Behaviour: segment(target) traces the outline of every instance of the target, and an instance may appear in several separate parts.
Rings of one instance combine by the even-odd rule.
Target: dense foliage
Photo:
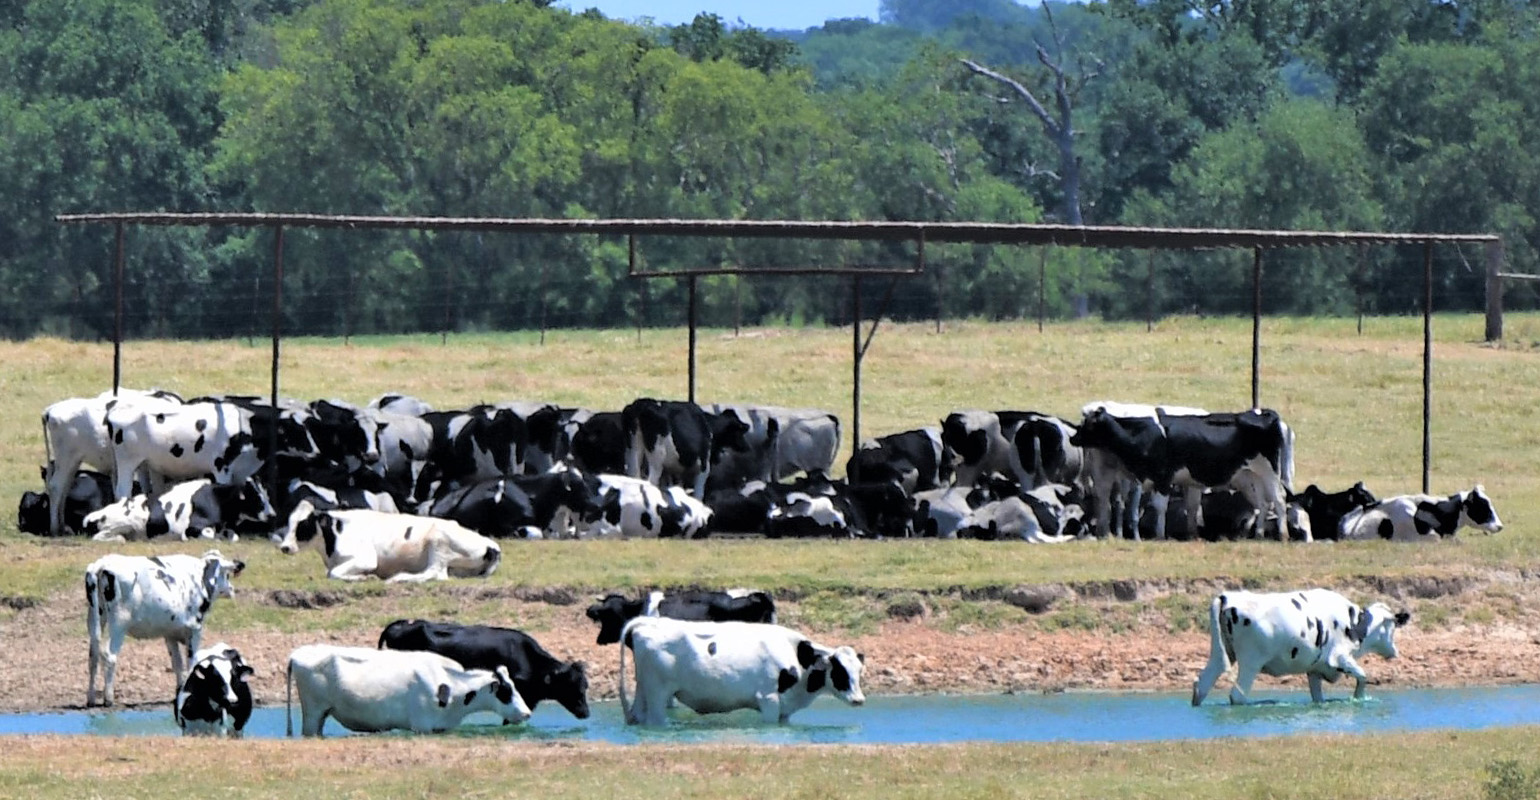
[[[637,26],[532,0],[25,0],[0,10],[0,333],[99,336],[111,331],[111,229],[57,225],[54,214],[95,211],[274,211],[451,216],[1046,221],[1149,225],[1502,233],[1513,272],[1540,267],[1540,141],[1540,8],[1507,0],[1220,0],[1111,0],[1026,7],[1007,0],[883,0],[881,21],[839,20],[799,33],[735,27],[708,13],[683,26]],[[626,280],[627,242],[614,238],[290,230],[285,241],[285,329],[315,333],[621,324],[678,303],[684,288]],[[886,310],[899,318],[966,315],[1076,314],[1227,313],[1249,309],[1249,256],[931,246],[925,278],[904,282]],[[228,336],[256,331],[270,300],[271,234],[262,229],[129,229],[128,324],[133,335]],[[1266,277],[1268,310],[1289,313],[1401,312],[1415,306],[1414,253],[1309,251],[1278,256]],[[648,267],[907,265],[914,247],[771,240],[646,239],[637,255]],[[703,314],[708,323],[843,321],[850,287],[836,280],[704,279]],[[1468,309],[1481,303],[1480,253],[1440,253],[1440,304]],[[886,287],[867,280],[873,308]]]

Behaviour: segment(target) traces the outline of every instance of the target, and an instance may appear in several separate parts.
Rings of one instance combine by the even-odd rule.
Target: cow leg
[[[1317,674],[1312,673],[1307,676],[1311,697],[1313,703],[1320,703],[1324,701],[1323,684],[1321,676]]]
[[[176,684],[179,689],[185,677],[184,673],[185,669],[181,642],[168,637],[165,641],[170,658],[172,671],[176,677]],[[191,660],[189,655],[187,661]]]
[[[1184,512],[1187,523],[1189,540],[1199,539],[1203,534],[1202,499],[1204,491],[1201,487],[1185,487],[1184,492]]]
[[[762,718],[765,723],[785,723],[788,718],[781,713],[781,706],[778,695],[768,694],[760,694],[757,699]]]
[[[1338,657],[1336,667],[1340,670],[1353,676],[1356,682],[1353,696],[1355,700],[1362,700],[1366,696],[1367,682],[1367,675],[1350,654],[1344,653]]]
[[[1155,530],[1157,540],[1167,540],[1166,530],[1167,512],[1170,497],[1163,491],[1153,491],[1151,498],[1151,513],[1156,514]],[[1135,524],[1135,530],[1138,530],[1138,519],[1136,515]]]
[[[1243,662],[1238,664],[1238,669],[1235,684],[1230,691],[1230,701],[1232,705],[1245,705],[1250,703],[1249,695],[1255,679],[1259,673],[1260,665],[1247,664]]]
[[[109,636],[107,650],[103,655],[104,667],[103,690],[103,706],[112,706],[115,702],[115,676],[118,659],[118,655],[121,651],[126,633],[126,628],[113,625]]]
[[[97,700],[96,691],[97,678],[103,655],[100,638],[100,632],[94,623],[89,631],[89,666],[88,689],[86,704],[88,708],[96,705]]]

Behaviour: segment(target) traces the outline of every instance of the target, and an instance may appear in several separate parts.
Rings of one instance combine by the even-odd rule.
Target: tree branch
[[[1060,135],[1060,127],[1058,123],[1048,111],[1037,99],[1029,89],[1019,82],[1011,78],[968,59],[960,59],[961,63],[976,74],[982,75],[1003,84],[1011,89],[1024,101],[1041,122],[1051,135],[1056,137]]]

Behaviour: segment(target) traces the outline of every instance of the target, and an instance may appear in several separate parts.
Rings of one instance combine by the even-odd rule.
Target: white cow
[[[386,580],[419,582],[452,577],[485,577],[496,571],[502,552],[497,542],[449,520],[360,509],[341,509],[303,513],[298,508],[284,537],[277,543],[282,553],[292,554],[308,543],[322,542],[322,558],[328,569],[328,577],[345,580],[362,580],[372,576]],[[300,509],[310,505],[302,501]]]
[[[123,499],[130,495],[132,473],[142,467],[150,472],[150,494],[156,494],[172,481],[210,478],[220,484],[238,484],[257,474],[269,454],[270,439],[276,436],[278,453],[313,457],[320,452],[305,424],[311,414],[302,408],[282,407],[276,410],[266,404],[241,401],[202,400],[183,404],[155,404],[143,399],[132,404],[121,404],[108,412],[106,421],[112,434],[116,498]]]
[[[1306,674],[1313,702],[1323,701],[1322,681],[1334,682],[1344,673],[1356,678],[1355,699],[1363,698],[1368,677],[1356,660],[1367,653],[1395,659],[1398,653],[1394,640],[1395,629],[1408,623],[1410,612],[1393,613],[1383,602],[1362,609],[1339,594],[1324,588],[1282,593],[1225,592],[1211,601],[1211,651],[1208,663],[1194,684],[1191,704],[1200,705],[1218,678],[1234,664],[1238,671],[1230,696],[1231,704],[1246,704],[1255,677],[1260,673],[1275,676]]]
[[[178,687],[184,680],[183,646],[189,656],[199,649],[203,622],[216,597],[235,595],[229,579],[243,570],[244,563],[223,557],[216,549],[197,556],[179,554],[150,557],[110,554],[91,563],[85,570],[85,588],[88,601],[89,671],[87,706],[96,705],[96,680],[99,667],[104,665],[103,704],[111,707],[115,701],[114,686],[118,655],[126,637],[165,639]]]
[[[1371,505],[1356,508],[1342,518],[1339,529],[1341,539],[1370,539],[1381,538],[1396,541],[1426,541],[1454,535],[1460,527],[1469,526],[1492,533],[1500,532],[1504,526],[1482,485],[1478,484],[1471,490],[1458,492],[1447,497],[1424,495],[1405,495],[1388,498]]]
[[[834,648],[818,645],[801,634],[777,625],[741,622],[698,622],[646,616],[633,619],[623,630],[620,663],[620,695],[626,723],[659,726],[667,723],[666,711],[672,698],[701,714],[757,709],[765,722],[786,722],[793,713],[808,706],[819,694],[829,693],[856,707],[865,703],[859,682],[864,660],[849,646]],[[625,667],[627,649],[634,649],[637,693],[634,706],[626,692]]]
[[[292,693],[297,690],[302,710],[302,735],[320,737],[328,716],[351,731],[372,732],[401,729],[422,733],[443,732],[458,725],[468,714],[485,711],[498,714],[506,724],[522,723],[532,713],[517,691],[506,667],[499,665],[495,671],[463,668],[458,662],[435,653],[314,644],[298,647],[289,656],[286,678],[286,734],[292,737]]]
[[[108,411],[120,406],[129,406],[144,398],[149,402],[173,403],[180,401],[175,394],[157,390],[147,391],[120,389],[116,397],[110,390],[92,398],[71,398],[54,403],[45,408],[42,415],[47,463],[43,474],[50,505],[49,535],[56,536],[63,532],[64,499],[82,465],[89,465],[102,472],[111,475],[114,469],[113,447],[106,421]],[[134,475],[127,478],[131,486]]]

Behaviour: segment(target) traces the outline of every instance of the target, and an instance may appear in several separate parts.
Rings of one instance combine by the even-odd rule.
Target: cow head
[[[1394,612],[1383,603],[1375,603],[1363,610],[1353,622],[1350,632],[1359,643],[1355,654],[1372,653],[1391,659],[1398,657],[1398,651],[1394,641],[1394,635],[1397,628],[1406,625],[1410,618],[1410,611]]]
[[[360,413],[349,405],[318,399],[310,405],[310,415],[303,419],[304,427],[313,439],[320,455],[329,461],[355,468],[360,464],[373,464],[379,460],[379,429],[381,425],[373,416]]]
[[[848,646],[829,649],[805,639],[798,642],[796,653],[798,664],[804,672],[803,685],[808,695],[814,695],[826,689],[839,699],[853,706],[864,705],[864,695],[860,687],[860,677],[864,664],[864,657]]]
[[[496,702],[495,710],[504,719],[504,725],[522,723],[531,717],[531,710],[517,690],[506,666],[498,665],[492,674],[492,681],[488,688]],[[470,698],[466,698],[469,705]]]
[[[1493,533],[1499,532],[1503,529],[1503,525],[1490,499],[1485,493],[1483,485],[1477,484],[1472,491],[1459,493],[1462,520],[1461,521],[1481,530]]]
[[[600,630],[595,644],[604,645],[619,642],[622,629],[627,621],[642,614],[645,605],[643,600],[630,600],[619,594],[609,594],[590,606],[586,611],[587,618],[600,624]]]
[[[27,491],[22,496],[18,509],[17,524],[20,532],[38,535],[48,535],[50,526],[50,502],[47,494]]]
[[[302,547],[319,538],[325,541],[328,555],[333,549],[337,533],[337,520],[326,512],[316,510],[307,499],[300,502],[290,516],[288,526],[280,539],[275,533],[275,543],[283,554],[295,554]]]
[[[585,719],[591,716],[587,698],[589,683],[585,664],[581,662],[570,662],[558,666],[546,672],[542,680],[545,685],[546,695],[554,699],[578,719]]]
[[[244,562],[224,557],[218,550],[209,550],[202,555],[204,566],[201,582],[206,597],[210,600],[215,597],[234,597],[234,589],[230,579],[239,575],[244,569]]]

